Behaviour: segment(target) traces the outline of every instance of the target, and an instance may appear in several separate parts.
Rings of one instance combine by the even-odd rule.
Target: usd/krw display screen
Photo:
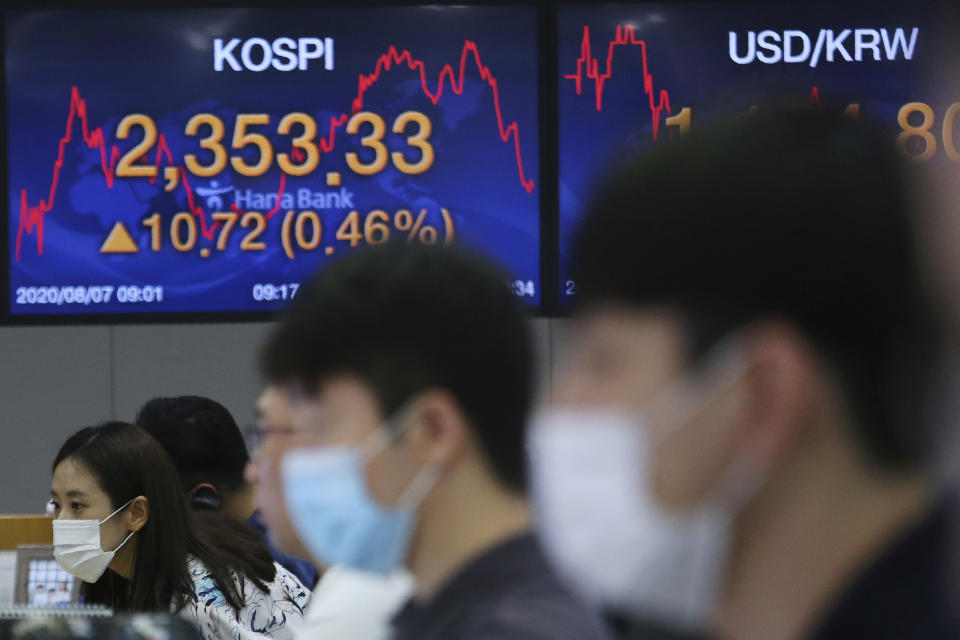
[[[927,81],[937,61],[933,10],[921,3],[875,4],[673,4],[561,6],[558,17],[559,153],[559,300],[568,304],[576,294],[576,283],[571,273],[570,251],[578,224],[595,189],[617,162],[622,162],[660,142],[696,129],[700,124],[773,106],[821,109],[878,122],[910,158],[918,162],[960,162],[960,93],[941,91]],[[644,215],[644,203],[639,202],[623,215]]]
[[[481,249],[508,268],[517,294],[536,307],[541,295],[538,172],[537,16],[534,7],[412,7],[288,10],[245,9],[102,11],[20,11],[6,14],[6,79],[8,142],[9,311],[13,314],[71,314],[270,311],[285,306],[314,271],[338,256],[362,246],[396,240],[435,244],[455,243]]]

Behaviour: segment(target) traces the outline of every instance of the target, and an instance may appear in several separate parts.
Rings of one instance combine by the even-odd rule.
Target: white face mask
[[[100,525],[108,520],[131,504],[134,500],[130,501],[102,520],[53,520],[53,533],[54,555],[61,567],[70,574],[88,583],[95,583],[103,574],[119,549],[136,533],[132,531],[117,548],[111,551],[103,551],[101,547],[100,534]]]
[[[545,549],[569,584],[592,604],[659,622],[681,631],[702,631],[715,607],[729,549],[733,516],[759,486],[755,479],[728,475],[710,500],[687,511],[669,512],[659,505],[649,486],[651,454],[657,443],[651,437],[653,425],[644,416],[612,409],[598,408],[586,410],[555,410],[542,412],[535,420],[530,433],[533,500]],[[685,406],[678,408],[685,417],[695,413],[689,395],[684,393]],[[727,380],[739,379],[743,370],[727,371]],[[676,429],[686,422],[673,420]]]

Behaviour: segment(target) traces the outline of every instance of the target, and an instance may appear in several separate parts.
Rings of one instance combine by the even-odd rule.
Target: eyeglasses
[[[262,447],[268,435],[289,435],[295,433],[295,429],[288,427],[262,427],[252,424],[245,427],[243,431],[243,437],[249,456],[254,457]]]

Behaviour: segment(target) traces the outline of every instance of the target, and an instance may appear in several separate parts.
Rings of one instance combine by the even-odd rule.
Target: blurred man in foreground
[[[591,600],[635,619],[736,640],[959,638],[951,576],[955,575],[949,507],[927,477],[930,448],[925,411],[939,347],[938,334],[924,291],[901,166],[892,141],[873,136],[858,124],[813,112],[750,116],[722,129],[705,129],[665,145],[612,180],[593,204],[579,237],[575,256],[580,311],[569,355],[555,379],[553,406],[539,417],[532,434],[534,492],[548,549],[564,573]]]
[[[524,434],[532,387],[531,345],[524,311],[507,285],[507,276],[475,256],[437,247],[388,245],[360,251],[332,264],[299,294],[290,314],[269,341],[265,353],[266,376],[298,394],[291,411],[296,434],[289,436],[282,458],[265,446],[259,463],[261,476],[276,474],[282,479],[286,507],[298,538],[319,563],[389,576],[405,566],[414,577],[414,597],[393,620],[395,640],[591,640],[604,635],[596,619],[560,586],[530,531],[530,513],[524,494],[525,470]]]

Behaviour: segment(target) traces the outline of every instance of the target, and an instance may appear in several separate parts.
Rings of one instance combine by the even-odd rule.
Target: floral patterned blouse
[[[207,569],[199,559],[191,555],[188,559],[188,569],[193,580],[196,594],[194,600],[180,611],[178,615],[193,623],[199,630],[203,640],[291,640],[303,624],[303,612],[311,592],[291,573],[275,562],[276,578],[268,585],[269,593],[262,592],[246,579],[234,574],[232,578],[245,595],[245,606],[238,613],[229,605]]]

